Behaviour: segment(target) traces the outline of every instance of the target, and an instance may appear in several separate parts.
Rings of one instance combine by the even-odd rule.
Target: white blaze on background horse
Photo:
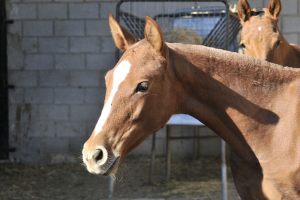
[[[84,162],[89,172],[97,174],[108,175],[115,174],[121,162],[130,151],[145,140],[150,135],[161,128],[173,114],[181,113],[188,114],[198,119],[215,132],[227,142],[231,148],[231,165],[234,181],[239,194],[243,200],[292,199],[300,199],[300,95],[300,69],[289,68],[273,64],[234,53],[202,46],[165,43],[158,24],[151,17],[146,17],[145,34],[145,39],[136,42],[135,38],[117,23],[111,15],[109,21],[114,41],[117,47],[125,51],[118,63],[129,62],[120,69],[121,63],[106,74],[106,86],[107,90],[104,107],[99,122],[89,139],[85,143],[82,152]],[[120,80],[115,80],[119,70],[123,71]]]

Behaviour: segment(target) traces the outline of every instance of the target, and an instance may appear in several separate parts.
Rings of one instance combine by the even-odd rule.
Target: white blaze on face
[[[258,31],[262,31],[262,27],[260,25],[258,28]]]
[[[131,64],[127,61],[125,60],[118,64],[114,70],[113,75],[113,82],[111,91],[107,100],[104,106],[99,119],[94,130],[95,134],[96,135],[100,133],[102,129],[102,128],[110,114],[111,109],[113,100],[116,93],[117,93],[119,86],[126,78],[130,70],[131,66]]]

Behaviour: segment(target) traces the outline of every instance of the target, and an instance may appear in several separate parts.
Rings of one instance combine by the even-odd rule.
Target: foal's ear
[[[238,3],[237,7],[238,11],[238,13],[240,20],[242,23],[248,21],[251,16],[251,8],[248,2],[248,0],[239,0]]]
[[[281,1],[279,0],[269,0],[268,8],[269,12],[274,19],[278,19],[279,16],[281,11]]]
[[[146,22],[144,31],[144,35],[146,39],[157,51],[162,52],[164,44],[163,34],[162,33],[159,26],[156,21],[151,18],[152,17],[146,16]]]
[[[109,17],[109,24],[113,39],[116,47],[124,51],[137,41],[134,36],[118,23],[114,17],[110,14]]]

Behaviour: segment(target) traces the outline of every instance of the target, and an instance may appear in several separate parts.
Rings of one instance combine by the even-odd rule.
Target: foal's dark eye
[[[136,92],[146,92],[148,89],[149,85],[150,84],[146,81],[139,83],[136,88],[135,91]]]
[[[279,48],[281,43],[281,41],[279,40],[275,43],[274,47],[277,48]]]

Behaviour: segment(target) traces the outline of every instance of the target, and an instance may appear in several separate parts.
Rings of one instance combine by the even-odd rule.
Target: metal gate
[[[194,44],[201,44],[207,46],[235,51],[237,51],[238,44],[237,46],[236,38],[240,28],[240,24],[237,15],[229,11],[229,5],[226,0],[121,0],[117,6],[117,20],[139,39],[142,39],[144,35],[144,27],[145,23],[144,16],[148,15],[155,19],[159,23],[165,38],[166,42],[176,42]]]
[[[5,7],[5,1],[0,1],[0,160],[3,159],[8,159],[9,153],[9,141],[8,108],[8,94],[7,73],[7,48],[6,25],[7,25]]]

